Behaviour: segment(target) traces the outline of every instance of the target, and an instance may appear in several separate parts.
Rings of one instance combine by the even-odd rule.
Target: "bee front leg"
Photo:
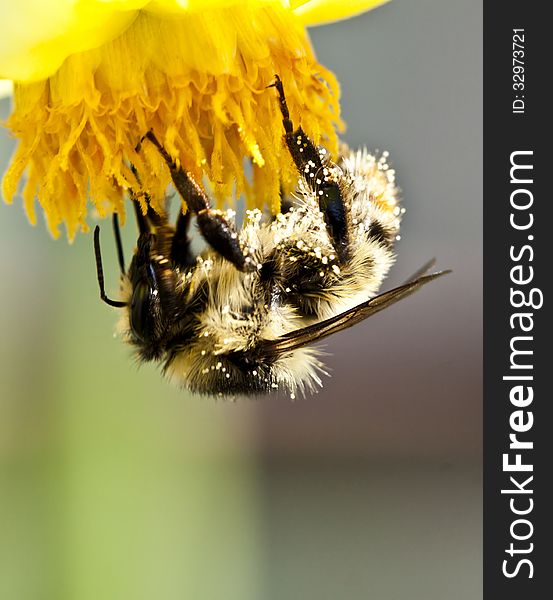
[[[159,215],[151,208],[150,197],[146,192],[135,192],[131,187],[130,192],[130,197],[133,202],[138,226],[140,234],[147,233],[150,231],[150,223],[156,227],[160,227],[170,231],[168,238],[170,241],[170,254],[173,264],[187,268],[194,266],[196,260],[191,250],[191,241],[188,235],[191,211],[189,210],[185,213],[180,212],[177,221],[175,231],[170,227],[167,214]],[[135,166],[131,164],[131,170],[140,186],[142,186],[141,179]],[[147,206],[146,217],[143,213],[139,200],[140,195],[144,198]]]
[[[176,227],[172,242],[171,254],[173,262],[177,265],[187,268],[193,267],[196,263],[196,259],[191,250],[191,241],[188,235],[191,217],[191,211],[189,210],[185,213],[180,212],[177,220]]]
[[[282,114],[285,133],[285,141],[292,158],[300,174],[317,198],[320,209],[322,213],[331,239],[341,264],[346,263],[350,256],[349,245],[348,216],[341,189],[337,181],[333,179],[332,169],[323,163],[320,152],[305,133],[301,127],[294,129],[289,113],[282,82],[277,74],[275,83],[268,87],[275,87],[278,93],[280,110]]]
[[[251,262],[247,260],[240,246],[237,234],[232,224],[228,222],[221,211],[212,208],[205,192],[192,176],[178,165],[159,141],[153,132],[149,131],[143,138],[149,140],[157,149],[169,168],[174,185],[178,192],[185,201],[189,209],[196,215],[201,235],[211,247],[223,257],[233,263],[238,270],[243,271],[251,270],[253,266]],[[181,225],[185,229],[186,221]],[[139,143],[137,150],[141,147]]]

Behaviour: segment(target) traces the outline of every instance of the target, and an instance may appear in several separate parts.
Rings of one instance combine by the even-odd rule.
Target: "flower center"
[[[43,81],[15,85],[15,108],[7,124],[21,141],[3,181],[4,197],[11,202],[25,171],[27,175],[22,194],[31,223],[36,221],[34,198],[38,197],[53,236],[59,235],[59,225],[64,222],[71,240],[79,229],[87,231],[86,217],[89,199],[102,217],[116,210],[123,218],[125,190],[138,185],[130,170],[131,163],[137,168],[143,189],[151,195],[153,208],[161,209],[171,177],[156,149],[145,143],[139,154],[134,150],[141,137],[151,128],[171,155],[199,180],[206,179],[219,206],[245,193],[247,208],[268,206],[273,213],[279,211],[281,186],[290,190],[298,176],[284,144],[281,116],[274,88],[268,88],[277,73],[284,82],[291,118],[317,143],[323,143],[332,154],[337,150],[335,127],[340,126],[337,84],[333,75],[317,63],[305,32],[292,13],[278,3],[256,4],[247,2],[224,9],[163,16],[142,11],[124,34],[98,48],[70,56],[53,76]],[[248,178],[243,161],[250,159],[254,167]]]

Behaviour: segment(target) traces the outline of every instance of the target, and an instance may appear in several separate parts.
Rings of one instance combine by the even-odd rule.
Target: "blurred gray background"
[[[49,238],[44,226],[30,227],[19,204],[0,207],[0,597],[13,599],[158,598],[295,599],[464,600],[482,597],[481,481],[482,285],[482,8],[478,0],[394,0],[389,4],[355,19],[312,30],[312,41],[321,62],[332,69],[341,81],[343,116],[349,126],[344,138],[352,145],[389,150],[406,207],[396,265],[384,287],[396,285],[432,257],[453,273],[326,344],[333,376],[318,395],[292,402],[284,396],[226,402],[193,398],[170,387],[153,367],[136,368],[127,349],[113,335],[116,316],[98,298],[91,235],[80,236],[72,246]],[[117,287],[116,258],[105,222],[103,250],[109,289]],[[14,144],[4,130],[0,131],[0,170],[4,168]],[[131,225],[124,231],[128,257],[136,237]],[[1,101],[1,119],[8,115],[9,101]]]

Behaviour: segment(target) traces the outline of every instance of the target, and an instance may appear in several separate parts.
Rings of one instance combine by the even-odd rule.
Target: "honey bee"
[[[402,285],[383,293],[377,293],[394,260],[393,246],[398,234],[401,214],[392,170],[388,166],[386,153],[378,158],[365,150],[351,151],[345,147],[334,163],[324,148],[316,147],[300,127],[295,129],[288,112],[283,86],[278,76],[275,82],[283,124],[285,142],[299,173],[296,194],[284,200],[282,212],[267,220],[259,210],[248,211],[241,229],[236,228],[233,211],[214,210],[203,187],[171,157],[151,130],[140,143],[153,143],[166,163],[176,189],[189,208],[171,225],[167,212],[159,214],[150,208],[143,215],[135,191],[131,191],[140,235],[129,269],[125,269],[117,215],[113,219],[121,273],[120,300],[109,299],[105,292],[98,226],[93,234],[100,298],[110,306],[122,309],[120,329],[125,340],[135,348],[139,360],[157,362],[168,378],[196,393],[211,395],[254,395],[282,389],[293,397],[322,387],[322,376],[326,374],[321,351],[311,344],[358,323],[397,302],[449,271],[427,274],[433,264],[432,260]],[[193,255],[188,232],[192,215],[208,248],[198,256]]]

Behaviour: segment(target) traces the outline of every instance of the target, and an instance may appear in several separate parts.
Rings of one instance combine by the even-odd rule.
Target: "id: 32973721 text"
[[[513,29],[512,42],[512,76],[513,82],[512,87],[514,92],[514,96],[512,106],[512,110],[513,114],[524,114],[525,110],[525,97],[524,93],[525,87],[525,36],[524,29]]]

